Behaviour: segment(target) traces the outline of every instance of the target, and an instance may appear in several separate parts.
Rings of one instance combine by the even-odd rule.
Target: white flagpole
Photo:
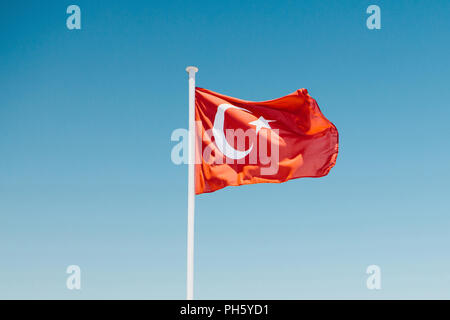
[[[187,300],[193,300],[194,296],[194,220],[195,198],[195,178],[194,174],[195,154],[195,134],[196,136],[195,127],[195,74],[199,69],[193,66],[190,66],[185,69],[189,74],[189,127],[188,146],[189,150],[188,163],[188,205],[187,238]]]

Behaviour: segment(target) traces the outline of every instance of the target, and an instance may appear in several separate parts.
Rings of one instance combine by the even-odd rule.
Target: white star
[[[272,122],[276,120],[266,120],[264,117],[260,116],[259,119],[248,123],[256,126],[256,133],[258,133],[261,128],[266,128],[271,129],[269,122]]]

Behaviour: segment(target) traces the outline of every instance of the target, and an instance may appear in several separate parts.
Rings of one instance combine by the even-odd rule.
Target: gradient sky
[[[17,1],[0,3],[0,298],[59,299],[100,298],[185,299],[187,187],[187,167],[171,164],[171,131],[187,127],[188,115],[186,65],[198,65],[197,85],[245,100],[266,100],[280,97],[304,87],[317,100],[325,116],[335,124],[340,134],[340,151],[336,165],[327,177],[316,179],[296,179],[283,184],[265,184],[228,188],[196,197],[195,293],[198,299],[331,299],[450,298],[450,214],[448,202],[450,171],[449,129],[450,73],[450,1],[160,1]],[[73,263],[82,267],[82,290],[73,292],[66,288],[66,268]],[[81,6],[82,30],[66,29],[66,7],[72,3]],[[372,264],[381,266],[382,290],[367,290],[365,268]],[[366,29],[366,9],[371,3],[381,6],[382,30]]]

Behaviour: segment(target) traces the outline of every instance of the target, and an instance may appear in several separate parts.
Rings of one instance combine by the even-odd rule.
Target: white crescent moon
[[[218,106],[217,112],[215,116],[213,128],[213,135],[215,139],[215,143],[219,150],[227,157],[233,159],[241,159],[248,155],[252,151],[253,143],[248,149],[244,151],[240,151],[235,149],[228,143],[224,134],[224,116],[227,109],[233,108],[243,110],[249,112],[248,110],[228,104],[222,104]]]

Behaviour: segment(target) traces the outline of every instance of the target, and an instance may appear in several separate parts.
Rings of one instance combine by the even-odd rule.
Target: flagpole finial
[[[194,66],[188,66],[186,69],[186,70],[190,75],[191,73],[191,72],[195,74],[197,71],[198,73],[198,68]]]

